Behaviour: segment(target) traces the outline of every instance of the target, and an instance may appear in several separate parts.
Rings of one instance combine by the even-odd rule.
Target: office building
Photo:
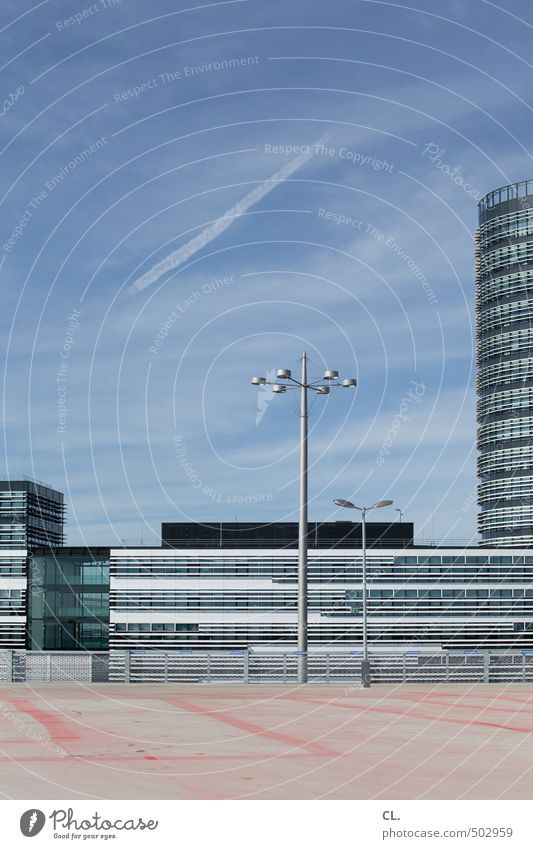
[[[532,318],[533,298],[533,180],[502,187],[486,195],[479,204],[479,228],[476,234],[476,276],[478,391],[477,415],[479,427],[478,434],[479,516],[478,527],[483,545],[513,547],[531,546],[533,542],[533,334]]]
[[[114,649],[239,650],[255,645],[297,645],[297,551],[293,548],[266,548],[259,545],[249,549],[225,547],[112,549],[110,553],[110,647]],[[403,549],[374,547],[368,550],[369,636],[370,646],[386,648],[401,645],[456,649],[533,649],[533,551],[485,548],[422,548],[410,546]],[[362,551],[341,547],[309,549],[309,647],[340,648],[362,642]]]
[[[56,547],[0,551],[0,647],[51,651],[160,650],[240,650],[252,646],[295,647],[297,623],[297,548],[265,545],[266,540],[257,537],[254,547],[217,547],[100,548]],[[532,549],[419,547],[411,544],[404,547],[371,546],[367,551],[369,644],[374,650],[398,647],[468,650],[481,649],[533,651],[533,553]],[[309,548],[309,647],[336,650],[362,643],[362,552],[360,547],[318,546]]]
[[[29,478],[18,480],[0,481],[0,549],[14,549],[48,545],[61,546],[64,541],[64,521],[65,507],[63,494],[40,482]]]
[[[29,556],[28,576],[25,550],[0,551],[0,647],[42,650],[105,650],[108,646],[119,649],[240,649],[250,645],[294,644],[296,639],[297,558],[295,550],[241,549],[72,549],[38,550]],[[396,645],[465,649],[533,649],[533,557],[528,550],[409,548],[403,549],[375,549],[368,551],[369,644],[385,648]],[[337,647],[361,642],[362,628],[361,550],[321,549],[309,554],[309,645]]]

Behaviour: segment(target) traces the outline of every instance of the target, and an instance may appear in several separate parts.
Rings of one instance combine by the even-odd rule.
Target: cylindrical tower
[[[477,362],[478,366],[477,388],[478,450],[478,499],[479,509],[478,528],[484,545],[515,546],[533,545],[533,199],[533,181],[524,181],[495,190],[484,197],[479,204],[479,228],[476,233]]]

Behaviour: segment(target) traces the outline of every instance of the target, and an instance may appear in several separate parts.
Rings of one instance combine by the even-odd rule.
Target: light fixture
[[[370,687],[371,678],[370,675],[370,665],[368,657],[368,601],[367,578],[366,541],[366,513],[371,510],[385,507],[393,504],[393,500],[381,500],[368,507],[358,507],[353,502],[343,499],[334,499],[335,505],[340,507],[359,510],[362,518],[361,526],[362,546],[362,582],[363,604],[363,657],[361,663],[361,683],[364,688]]]
[[[307,587],[308,527],[308,408],[307,398],[308,391],[312,391],[319,395],[326,395],[330,393],[330,386],[354,387],[358,384],[354,377],[338,382],[338,371],[328,369],[324,374],[324,381],[336,381],[327,386],[318,381],[309,382],[307,375],[307,355],[304,351],[302,358],[300,381],[293,377],[290,369],[276,369],[276,381],[286,380],[287,384],[269,381],[264,378],[254,377],[251,383],[255,385],[271,385],[273,393],[281,394],[290,389],[300,389],[300,468],[299,513],[298,564],[298,650],[297,655],[298,683],[306,683],[308,678],[308,591]]]

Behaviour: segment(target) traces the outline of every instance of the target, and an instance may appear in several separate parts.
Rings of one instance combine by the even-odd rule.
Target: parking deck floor
[[[241,799],[531,799],[533,795],[533,688],[528,685],[377,685],[367,690],[342,685],[270,686],[266,685],[108,684],[0,685],[0,792],[5,799]]]

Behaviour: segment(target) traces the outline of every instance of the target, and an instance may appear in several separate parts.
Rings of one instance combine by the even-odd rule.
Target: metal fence
[[[0,681],[9,682],[44,683],[94,683],[109,681],[109,652],[76,652],[58,651],[44,652],[20,650],[0,650]]]
[[[137,683],[147,682],[206,683],[226,682],[245,683],[295,683],[297,679],[297,653],[282,653],[180,651],[161,652],[153,651],[112,651],[110,658],[110,680]],[[371,679],[374,683],[454,683],[533,682],[533,651],[511,652],[474,651],[433,653],[429,652],[407,651],[394,653],[370,653]],[[361,679],[361,653],[310,653],[308,660],[308,678],[311,683],[358,683]]]
[[[36,652],[20,650],[0,650],[0,682],[57,683],[97,683],[110,681],[120,683],[295,683],[297,676],[297,653],[273,653],[246,651],[143,651],[77,652]],[[372,652],[370,656],[371,680],[375,683],[494,683],[498,682],[533,683],[533,650],[515,652],[482,651],[444,652],[411,651],[391,653]],[[358,683],[361,678],[361,653],[332,653],[310,653],[308,661],[309,682],[314,683]]]

